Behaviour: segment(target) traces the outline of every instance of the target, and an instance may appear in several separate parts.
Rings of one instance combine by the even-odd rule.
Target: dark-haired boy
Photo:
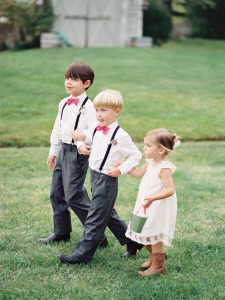
[[[92,123],[96,122],[96,114],[92,102],[86,94],[86,90],[90,87],[94,79],[94,71],[86,62],[75,62],[66,69],[65,76],[65,86],[67,93],[71,95],[60,101],[58,108],[58,112],[50,139],[51,145],[49,155],[47,159],[47,165],[50,169],[54,168],[51,189],[50,198],[54,213],[53,217],[54,223],[54,233],[48,237],[43,239],[38,239],[45,244],[62,241],[69,241],[72,228],[70,211],[67,209],[70,207],[78,217],[84,226],[90,205],[90,200],[86,190],[83,186],[88,167],[88,155],[84,155],[78,152],[76,143],[72,139],[72,133],[75,129],[86,130]],[[104,234],[98,246],[102,247],[107,246],[108,242]]]

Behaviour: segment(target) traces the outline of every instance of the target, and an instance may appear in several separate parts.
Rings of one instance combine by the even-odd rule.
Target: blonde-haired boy
[[[107,225],[122,245],[127,245],[127,250],[129,255],[135,255],[138,248],[141,249],[142,245],[136,243],[127,238],[125,234],[127,227],[126,223],[120,219],[114,207],[118,190],[118,176],[128,172],[139,163],[142,155],[131,139],[128,133],[119,127],[117,120],[123,106],[123,99],[120,93],[116,90],[106,89],[97,95],[93,102],[96,112],[98,124],[89,127],[85,133],[78,130],[74,131],[73,136],[74,141],[82,141],[77,144],[80,152],[84,155],[90,155],[89,160],[89,164],[91,171],[91,178],[92,200],[88,215],[86,219],[82,236],[78,244],[77,248],[72,255],[68,255],[60,254],[59,257],[63,263],[72,264],[87,262],[91,260],[95,252]],[[120,166],[116,167],[114,165],[117,160],[124,161]]]

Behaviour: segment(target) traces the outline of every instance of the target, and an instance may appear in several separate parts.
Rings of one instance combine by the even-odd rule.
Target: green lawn
[[[64,75],[66,67],[76,60],[83,60],[90,64],[95,71],[95,78],[94,85],[88,90],[88,94],[91,99],[104,87],[121,90],[125,101],[124,109],[119,119],[120,123],[131,135],[135,141],[141,141],[145,132],[152,128],[165,127],[179,133],[184,140],[225,139],[225,112],[224,108],[225,90],[225,41],[186,40],[188,41],[172,41],[160,47],[154,47],[150,49],[126,48],[84,48],[37,49],[17,52],[6,52],[0,53],[0,78],[1,82],[0,97],[0,146],[27,146],[48,145],[50,135],[56,115],[59,101],[67,95],[64,88]]]
[[[192,299],[212,300],[225,298],[224,273],[225,266],[224,259],[225,246],[224,241],[225,234],[224,225],[224,172],[225,142],[190,142],[183,143],[172,158],[173,163],[179,168],[174,174],[174,178],[178,199],[178,211],[176,231],[172,247],[166,249],[167,257],[164,275],[148,278],[142,278],[137,273],[141,264],[147,258],[147,252],[144,248],[138,255],[136,259],[125,259],[121,257],[125,250],[108,230],[106,231],[110,246],[103,250],[98,250],[90,264],[74,266],[60,265],[57,255],[61,253],[69,254],[73,252],[78,242],[82,232],[82,227],[75,215],[72,215],[73,230],[71,242],[54,245],[43,245],[36,242],[38,238],[47,236],[53,231],[52,216],[52,210],[49,200],[49,194],[52,171],[47,168],[45,164],[48,153],[48,147],[30,148],[0,148],[1,181],[0,222],[0,299],[92,299],[100,300],[161,299]],[[120,177],[119,192],[116,207],[122,219],[128,222],[136,197],[139,180],[127,174]],[[90,193],[89,173],[85,184]],[[139,147],[144,147],[140,142]]]
[[[224,258],[225,244],[224,215],[225,131],[225,95],[225,41],[188,40],[184,41],[171,41],[163,46],[150,49],[88,48],[37,49],[17,52],[0,52],[0,148],[0,156],[0,300],[17,299],[80,299],[103,300],[196,299],[206,300],[225,299],[224,272],[225,267]],[[82,233],[82,226],[73,213],[72,217],[73,229],[71,242],[54,245],[43,245],[36,242],[38,238],[47,236],[53,232],[52,210],[49,198],[52,171],[45,166],[49,148],[49,139],[57,111],[58,102],[67,95],[64,88],[64,73],[67,66],[75,60],[87,61],[93,68],[96,76],[93,86],[87,91],[91,99],[105,87],[121,90],[126,104],[119,119],[120,125],[129,132],[135,142],[141,142],[146,131],[158,127],[166,127],[180,135],[183,140],[194,140],[190,142],[183,142],[171,160],[178,168],[174,175],[174,180],[178,197],[178,212],[175,238],[171,248],[165,249],[167,254],[166,266],[164,275],[147,278],[141,278],[137,273],[141,264],[147,258],[147,252],[144,248],[135,259],[121,259],[126,249],[120,246],[110,231],[106,231],[110,245],[107,249],[97,251],[92,262],[86,265],[70,266],[60,264],[57,255],[61,253],[69,254],[73,252]],[[119,192],[116,207],[122,219],[128,222],[135,201],[140,180],[127,174],[120,177]],[[90,195],[89,172],[85,183]],[[199,140],[222,140],[201,142]],[[137,143],[141,150],[144,144]]]

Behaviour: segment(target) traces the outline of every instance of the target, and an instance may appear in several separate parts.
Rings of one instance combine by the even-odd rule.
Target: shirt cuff
[[[82,154],[79,150],[80,147],[84,145],[85,145],[85,143],[81,141],[78,141],[77,144],[77,150],[79,154]]]
[[[51,155],[57,157],[59,152],[59,148],[55,149],[57,148],[50,148],[49,155]]]
[[[129,172],[133,167],[127,167],[125,164],[123,167],[123,164],[117,167],[119,168],[121,175],[122,175]]]

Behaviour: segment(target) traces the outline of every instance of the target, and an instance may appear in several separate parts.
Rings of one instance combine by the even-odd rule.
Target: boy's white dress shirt
[[[116,134],[115,139],[116,143],[112,145],[110,152],[103,168],[102,173],[108,174],[108,170],[114,167],[114,163],[118,160],[125,161],[119,167],[121,175],[128,172],[139,163],[142,157],[141,153],[133,142],[129,134],[120,127]],[[102,131],[96,131],[94,136],[93,141],[91,152],[89,159],[89,165],[92,170],[98,171],[107,150],[107,148],[114,131],[118,125],[117,121],[107,126],[110,129],[107,134],[104,135]],[[86,132],[85,130],[86,137],[85,144],[91,144],[94,130],[97,127],[98,123],[95,123],[90,126]],[[79,150],[79,147],[85,143],[78,142],[77,146]]]
[[[64,107],[62,119],[61,118],[62,109],[67,100],[73,96],[71,95],[61,100],[58,106],[58,112],[50,139],[51,145],[49,155],[57,156],[62,143],[71,144],[72,138],[72,133],[74,129],[75,124],[78,112],[83,102],[87,96],[85,92],[83,94],[77,97],[72,98],[79,98],[79,101],[77,105],[73,103]],[[85,105],[85,110],[81,114],[79,121],[78,128],[82,131],[86,130],[92,123],[96,122],[96,112],[90,99],[89,98]]]

